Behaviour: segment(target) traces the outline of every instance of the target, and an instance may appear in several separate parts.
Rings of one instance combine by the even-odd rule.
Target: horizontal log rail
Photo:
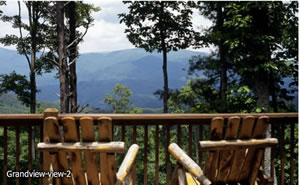
[[[114,125],[165,125],[188,124],[210,124],[211,119],[215,117],[222,117],[227,118],[235,116],[242,118],[246,117],[250,115],[256,118],[263,116],[268,116],[270,119],[270,123],[274,124],[283,122],[287,123],[298,123],[298,113],[255,113],[251,114],[239,113],[234,114],[230,113],[226,113],[224,114],[59,114],[58,117],[60,119],[63,117],[73,117],[78,120],[83,117],[92,117],[93,119],[97,119],[100,117],[111,117]],[[43,114],[0,114],[0,126],[10,126],[16,125],[29,126],[41,125],[43,120],[44,116]],[[189,121],[185,123],[182,121]]]
[[[257,118],[263,115],[269,117],[272,128],[271,137],[278,139],[279,143],[277,148],[272,149],[271,160],[271,176],[274,176],[274,166],[277,171],[276,176],[278,180],[278,184],[294,184],[298,174],[297,167],[297,155],[294,151],[298,144],[294,134],[297,133],[298,113],[278,113],[238,114],[57,114],[60,121],[64,116],[73,117],[77,120],[83,117],[92,117],[95,121],[100,117],[112,117],[113,126],[116,131],[113,140],[116,141],[125,141],[126,148],[135,142],[140,146],[140,150],[137,155],[137,161],[133,162],[131,174],[132,181],[137,184],[164,184],[171,179],[171,175],[175,168],[174,158],[170,157],[166,147],[167,143],[175,142],[184,149],[187,154],[202,167],[205,165],[205,154],[199,148],[199,141],[207,140],[207,131],[208,125],[213,117],[224,117],[226,122],[229,117],[236,116],[243,118],[250,115]],[[44,164],[48,162],[43,156],[42,152],[39,153],[37,149],[37,143],[43,140],[43,114],[0,114],[0,167],[0,184],[36,184],[37,179],[42,184],[48,181],[36,178],[9,178],[6,174],[7,170],[18,171],[31,170],[42,171]],[[29,156],[25,162],[19,159],[21,155]],[[34,145],[31,145],[31,138],[33,134],[36,137]],[[289,150],[284,149],[284,144],[289,144]],[[34,147],[36,154],[32,153],[32,147]],[[289,154],[289,160],[286,159],[286,154]],[[285,139],[289,134],[290,140]],[[26,141],[21,139],[26,136]],[[24,147],[25,142],[27,146],[25,150]],[[275,163],[276,159],[281,162]],[[123,154],[118,156],[125,157]],[[148,170],[151,166],[152,170]],[[287,172],[290,176],[286,176]],[[165,154],[161,155],[162,151]]]

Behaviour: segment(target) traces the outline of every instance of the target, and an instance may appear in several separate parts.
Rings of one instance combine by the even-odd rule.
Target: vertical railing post
[[[32,171],[32,145],[33,147],[32,142],[32,132],[33,134],[32,128],[33,128],[35,127],[30,127],[29,125],[28,130],[28,170],[31,171]],[[28,179],[28,185],[32,185],[32,179],[30,176]]]
[[[43,158],[42,163],[43,167],[43,171],[46,172],[50,171],[50,156],[49,152],[43,152]],[[47,117],[58,117],[58,110],[54,108],[49,108],[44,111],[44,120]],[[45,129],[45,126],[43,126],[43,142],[50,142],[49,137]],[[49,178],[45,177],[43,179],[43,185],[48,185],[48,179]]]
[[[280,153],[281,169],[280,167],[281,171],[281,175],[280,173],[281,179],[281,180],[280,184],[283,185],[284,185],[285,181],[284,180],[284,165],[285,161],[284,154],[285,156],[284,145],[285,145],[284,138],[284,132],[285,126],[286,125],[282,124],[280,126]]]
[[[202,169],[203,168],[202,163],[202,157],[203,159],[202,155],[202,151],[200,151],[200,146],[198,143],[198,150],[199,154],[198,152],[199,158],[199,165]],[[201,125],[203,124],[199,125],[199,140],[202,141],[203,139],[203,125]]]
[[[40,152],[39,156],[40,154],[40,171],[41,171],[45,170],[43,168],[43,152]],[[43,142],[44,137],[42,136],[44,135],[43,132],[43,124],[41,124],[40,127],[40,142]],[[44,178],[40,178],[40,185],[43,185]]]
[[[16,128],[16,172],[19,172],[20,170],[20,163],[19,165],[20,157],[20,128],[18,125]],[[20,180],[18,176],[16,179],[16,185],[20,185]]]
[[[177,142],[178,146],[181,146],[181,126],[179,123],[177,126]]]
[[[188,155],[192,158],[193,157],[192,154],[192,143],[193,145],[192,141],[193,131],[192,125],[189,125],[188,128],[189,135],[188,140]]]
[[[166,148],[166,180],[168,183],[171,178],[171,169],[170,158],[170,154],[168,150]],[[166,128],[166,146],[168,147],[170,143],[170,125],[167,125]]]
[[[136,160],[135,160],[132,167],[131,173],[132,177],[131,180],[132,178],[132,183],[135,185],[136,183]],[[133,144],[136,144],[136,134],[137,130],[136,130],[137,128],[135,124],[133,127]]]
[[[275,161],[274,163],[275,157],[275,147],[272,147],[271,150],[271,177],[274,178],[275,170],[274,172],[275,168]],[[271,138],[274,138],[275,136],[275,124],[271,124]]]
[[[4,126],[4,175],[3,173],[4,181],[4,185],[7,185],[7,177],[6,175],[8,166],[7,168],[7,164],[8,163],[7,156],[7,126]]]
[[[291,142],[290,153],[291,151],[290,156],[291,156],[290,161],[290,180],[291,178],[290,184],[294,184],[294,158],[295,160],[294,153],[295,155],[294,151],[295,143],[294,144],[295,135],[294,137],[295,131],[295,124],[293,123],[292,122],[290,127],[291,129]]]
[[[156,125],[155,128],[155,185],[159,185],[159,125]]]
[[[148,183],[147,168],[148,168],[147,163],[148,165],[148,127],[146,124],[144,127],[144,185],[147,185]]]
[[[121,128],[121,139],[124,143],[125,142],[126,130],[126,129],[125,125],[122,125]],[[121,156],[122,162],[125,156],[125,153],[122,153]]]

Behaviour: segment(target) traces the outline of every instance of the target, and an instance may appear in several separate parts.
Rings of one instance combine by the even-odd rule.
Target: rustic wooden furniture
[[[108,117],[102,117],[94,120],[90,117],[82,117],[78,124],[73,117],[63,117],[59,123],[57,117],[50,116],[44,119],[44,142],[38,144],[38,149],[45,153],[49,153],[52,170],[58,172],[66,172],[67,176],[69,169],[72,173],[72,178],[65,177],[59,178],[53,178],[55,184],[73,185],[100,185],[98,184],[104,185],[127,184],[132,184],[130,172],[138,151],[138,145],[134,144],[130,147],[117,173],[115,173],[115,157],[114,153],[121,153],[125,152],[124,142],[112,142],[112,120]],[[95,132],[94,122],[96,121],[98,125],[98,131]]]
[[[234,116],[227,119],[220,117],[216,117],[212,119],[210,127],[210,141],[200,141],[199,143],[201,151],[207,151],[207,155],[205,161],[205,173],[201,169],[177,144],[173,143],[169,145],[169,152],[176,158],[179,163],[176,167],[172,180],[169,184],[188,184],[185,175],[187,174],[182,171],[182,165],[193,177],[195,181],[190,184],[195,184],[200,183],[205,185],[214,184],[247,184],[252,185],[256,183],[259,184],[273,184],[273,179],[265,176],[262,170],[262,165],[264,156],[265,148],[276,145],[279,142],[274,138],[265,138],[265,134],[268,126],[269,120],[268,116],[262,116],[256,119],[252,116],[244,117],[241,122],[240,117]]]

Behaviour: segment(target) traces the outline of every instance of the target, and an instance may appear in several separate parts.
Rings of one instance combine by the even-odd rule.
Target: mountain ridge
[[[95,107],[105,107],[103,100],[106,94],[112,92],[112,88],[117,82],[127,86],[133,93],[132,99],[134,104],[139,107],[160,108],[162,103],[158,98],[153,95],[153,92],[163,87],[162,58],[162,53],[153,52],[148,54],[144,49],[136,48],[131,49],[119,50],[109,52],[85,53],[80,55],[77,62],[78,92],[78,98],[79,104],[89,104]],[[168,53],[168,66],[169,84],[170,88],[179,88],[187,83],[186,79],[187,73],[181,69],[188,68],[188,62],[191,57],[195,55],[207,55],[207,53],[185,50]],[[18,51],[0,48],[1,65],[0,74],[12,72],[14,70],[18,73],[28,76],[29,71],[28,66],[24,56],[17,54]],[[37,99],[43,101],[58,101],[59,97],[55,94],[59,92],[59,84],[58,79],[54,79],[56,72],[41,75],[37,77],[37,87],[42,91],[37,94]]]

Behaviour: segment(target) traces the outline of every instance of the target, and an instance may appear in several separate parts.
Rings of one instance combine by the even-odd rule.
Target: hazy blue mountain
[[[149,54],[142,49],[129,49],[125,50],[106,52],[81,54],[77,62],[78,90],[80,104],[89,104],[95,107],[105,108],[103,101],[106,93],[111,93],[113,87],[116,83],[120,83],[129,87],[134,93],[132,99],[135,105],[141,107],[158,108],[162,106],[162,102],[157,99],[152,93],[158,89],[162,89],[163,85],[162,60],[162,53],[153,52]],[[183,50],[176,52],[170,52],[168,55],[168,64],[169,88],[179,88],[186,84],[186,80],[187,72],[182,69],[188,69],[188,62],[191,57],[195,55],[207,55],[207,53],[196,52],[187,50]],[[18,55],[16,51],[0,48],[1,65],[0,74],[5,73],[9,73],[14,70],[18,73],[26,75],[29,73],[28,66],[24,56]],[[49,74],[45,74],[41,77],[37,77],[37,83],[38,87],[41,91],[37,96],[39,100],[46,101],[59,101],[57,94],[59,91],[58,79],[54,78],[56,71]]]
[[[156,52],[148,53],[141,49],[129,49],[117,51],[81,54],[77,62],[78,94],[79,105],[88,104],[103,109],[108,108],[103,102],[106,93],[111,93],[113,87],[117,82],[127,86],[135,93],[132,97],[133,102],[136,106],[146,108],[162,108],[162,101],[158,100],[153,94],[156,90],[163,88],[162,54]],[[184,69],[187,69],[189,65],[189,60],[192,56],[199,55],[207,55],[207,53],[196,52],[187,50],[182,50],[177,52],[170,52],[168,55],[168,66],[169,88],[179,88],[187,83],[186,79],[187,73]],[[9,50],[0,48],[0,74],[12,72],[14,70],[18,73],[26,75],[29,73],[28,66],[24,56],[20,55],[14,50]],[[60,102],[57,94],[59,91],[59,80],[54,78],[56,71],[37,77],[37,86],[41,91],[37,96],[38,100],[43,101],[51,101]],[[294,102],[298,103],[298,93],[295,93],[295,98]],[[285,79],[287,85],[290,79]]]

